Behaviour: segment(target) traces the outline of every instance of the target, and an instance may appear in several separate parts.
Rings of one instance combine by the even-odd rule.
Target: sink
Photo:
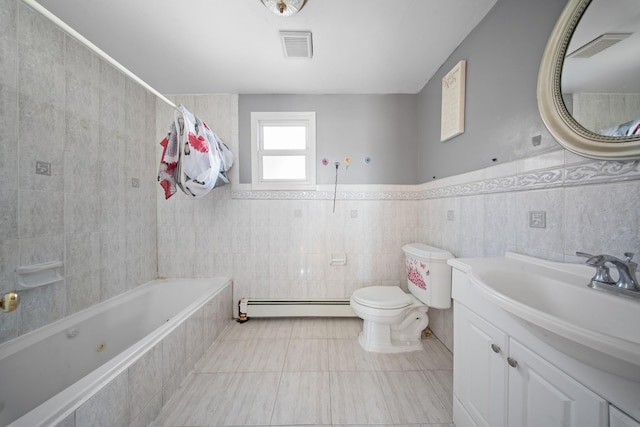
[[[602,292],[589,288],[588,284],[593,274],[593,269],[584,265],[553,262],[508,252],[503,258],[451,259],[448,264],[465,272],[482,296],[524,322],[530,331],[553,347],[593,367],[636,381],[640,381],[640,299]]]

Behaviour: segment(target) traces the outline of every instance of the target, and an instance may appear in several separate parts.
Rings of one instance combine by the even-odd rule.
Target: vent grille
[[[606,33],[579,48],[566,56],[569,58],[589,58],[604,50],[629,37],[632,33]]]
[[[312,37],[311,32],[291,31],[280,31],[280,35],[284,52],[285,58],[311,58],[313,53],[312,48]]]

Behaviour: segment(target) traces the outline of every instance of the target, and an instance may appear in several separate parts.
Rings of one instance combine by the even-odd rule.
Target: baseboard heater
[[[239,316],[238,321],[245,321],[252,317],[256,318],[261,317],[357,317],[349,305],[349,299],[271,299],[260,299],[242,298],[239,302]]]

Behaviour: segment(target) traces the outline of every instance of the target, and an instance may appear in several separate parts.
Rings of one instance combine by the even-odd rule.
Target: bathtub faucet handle
[[[7,313],[12,312],[16,310],[19,304],[19,296],[17,292],[13,291],[7,293],[0,298],[0,310]]]

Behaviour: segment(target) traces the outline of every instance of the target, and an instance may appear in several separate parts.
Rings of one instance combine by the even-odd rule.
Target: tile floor
[[[242,324],[231,322],[185,380],[181,388],[165,406],[152,425],[156,427],[179,426],[287,426],[302,425],[326,426],[353,425],[454,427],[452,420],[452,355],[437,338],[424,339],[424,351],[399,354],[379,354],[363,352],[356,339],[361,327],[361,319],[346,318],[342,319],[254,319]]]

